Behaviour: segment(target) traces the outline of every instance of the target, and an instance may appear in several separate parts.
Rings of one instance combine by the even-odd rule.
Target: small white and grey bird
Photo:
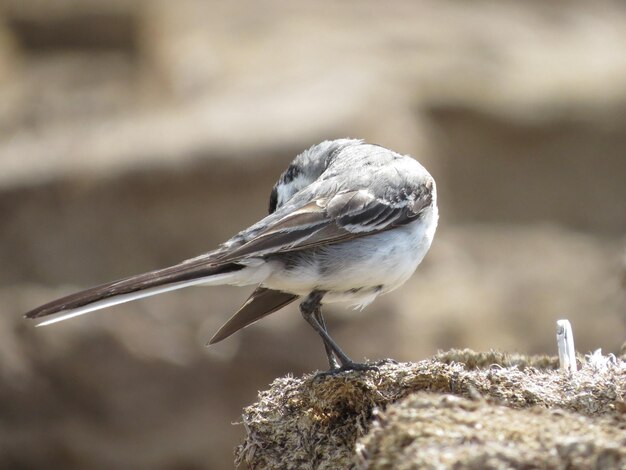
[[[26,313],[26,318],[38,318],[53,314],[61,314],[39,325],[47,325],[93,311],[160,293],[197,285],[259,285],[246,302],[213,336],[209,344],[218,342],[265,316],[301,298],[300,309],[304,318],[322,337],[331,369],[359,369],[328,335],[321,311],[321,304],[345,301],[362,308],[377,297],[402,285],[414,272],[431,246],[438,219],[435,181],[423,166],[412,158],[360,140],[340,139],[315,145],[297,156],[273,187],[269,204],[269,215],[236,235],[215,250],[172,266],[97,286],[53,301]]]

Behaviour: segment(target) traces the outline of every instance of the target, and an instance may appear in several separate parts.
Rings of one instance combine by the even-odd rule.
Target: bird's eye
[[[270,197],[269,204],[269,213],[271,214],[276,210],[277,206],[277,201],[278,203],[277,196],[278,196],[276,187],[275,186],[272,190]]]

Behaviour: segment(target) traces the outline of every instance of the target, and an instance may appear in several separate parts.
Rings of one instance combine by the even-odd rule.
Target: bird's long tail
[[[32,310],[25,314],[25,318],[38,318],[55,314],[61,314],[51,319],[43,322],[37,326],[47,325],[112,306],[161,293],[196,285],[217,285],[234,283],[239,284],[247,284],[241,275],[244,270],[250,270],[245,265],[234,263],[217,264],[211,263],[206,260],[190,260],[174,266],[126,278],[87,289],[50,302]],[[249,283],[254,283],[256,279],[251,279]]]

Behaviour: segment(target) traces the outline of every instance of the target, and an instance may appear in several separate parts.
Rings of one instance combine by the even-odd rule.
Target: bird
[[[33,319],[55,315],[37,326],[47,325],[126,302],[191,286],[252,285],[257,287],[243,305],[210,339],[209,345],[223,340],[239,330],[298,300],[302,318],[321,336],[331,372],[367,368],[367,365],[352,361],[329,334],[322,312],[322,305],[344,301],[361,310],[379,296],[397,288],[410,278],[430,248],[438,222],[437,194],[435,181],[428,171],[414,158],[359,139],[346,138],[322,141],[297,155],[272,188],[269,200],[269,214],[223,243],[216,249],[171,266],[96,286],[49,302],[26,313],[25,318]]]

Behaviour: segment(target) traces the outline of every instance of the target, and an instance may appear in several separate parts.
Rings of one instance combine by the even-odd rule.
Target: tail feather
[[[37,318],[58,313],[65,314],[39,325],[49,324],[86,313],[141,298],[194,285],[206,284],[209,278],[216,283],[227,283],[237,271],[245,267],[235,263],[216,265],[184,262],[168,268],[157,270],[101,285],[66,296],[43,305],[32,310],[25,314],[25,318]]]
[[[239,310],[218,330],[208,343],[210,345],[221,341],[241,329],[278,310],[296,300],[300,296],[261,287],[258,287]]]

